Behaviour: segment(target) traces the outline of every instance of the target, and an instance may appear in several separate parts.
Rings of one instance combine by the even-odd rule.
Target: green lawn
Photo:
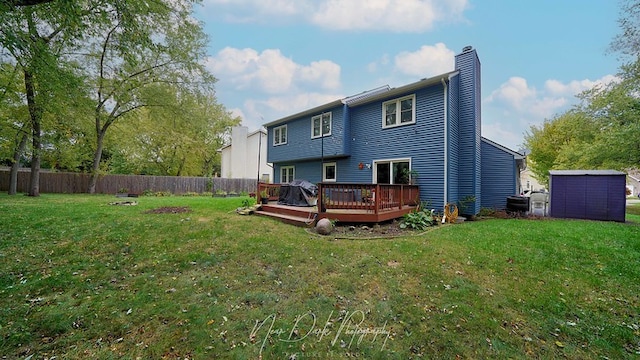
[[[137,206],[113,206],[108,203],[121,200],[111,196],[45,195],[38,198],[1,195],[0,203],[0,354],[19,359],[211,359],[290,359],[531,358],[637,358],[640,353],[640,206],[628,210],[628,224],[570,220],[485,220],[439,227],[424,233],[394,239],[334,240],[265,218],[237,215],[232,211],[242,203],[243,198],[175,197],[141,197]],[[188,207],[192,212],[155,214],[145,211],[167,206]]]

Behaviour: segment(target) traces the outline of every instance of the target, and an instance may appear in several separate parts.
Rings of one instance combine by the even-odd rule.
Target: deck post
[[[318,193],[316,205],[318,210],[318,214],[326,212],[325,211],[323,204],[323,190],[322,183],[318,183]]]
[[[374,203],[375,205],[374,213],[377,215],[379,213],[379,209],[381,202],[380,200],[381,196],[380,188],[379,184],[376,184],[375,193],[376,194]]]

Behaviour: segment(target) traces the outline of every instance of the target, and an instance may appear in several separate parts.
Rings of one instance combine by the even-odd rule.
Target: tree
[[[0,3],[0,46],[20,70],[23,75],[24,93],[27,105],[32,140],[31,173],[29,189],[29,196],[39,196],[39,178],[42,144],[42,120],[45,113],[49,111],[55,103],[50,100],[56,92],[69,92],[63,81],[65,71],[59,71],[65,66],[61,55],[64,48],[77,36],[81,28],[80,15],[80,7],[73,1],[59,1],[36,6],[8,8],[7,2]]]
[[[618,22],[622,32],[615,36],[609,47],[609,51],[621,53],[624,56],[631,58],[632,61],[640,56],[640,1],[636,0],[623,0],[621,3],[620,16]]]
[[[154,175],[193,176],[210,176],[214,171],[213,167],[220,164],[214,161],[218,150],[223,144],[224,135],[230,133],[231,127],[240,123],[240,118],[235,118],[221,105],[217,103],[214,94],[181,93],[168,84],[155,84],[147,87],[143,92],[144,96],[162,101],[163,106],[146,107],[135,114],[136,119],[128,119],[113,130],[120,143],[110,145],[114,150],[114,161],[109,165],[113,171],[128,172],[134,169],[139,173]]]
[[[640,161],[640,95],[640,0],[625,0],[622,4],[620,22],[622,32],[614,38],[610,46],[610,51],[618,52],[626,56],[628,62],[622,65],[618,74],[618,81],[597,86],[579,95],[582,101],[581,105],[551,120],[547,120],[540,127],[534,126],[525,134],[525,144],[531,150],[532,170],[538,179],[543,182],[548,181],[548,170],[553,169],[570,169],[581,168],[626,170],[639,167]]]
[[[529,156],[531,160],[530,167],[535,177],[542,184],[548,185],[549,170],[560,167],[565,168],[575,168],[580,162],[576,161],[575,151],[579,152],[593,141],[595,124],[592,119],[581,107],[577,107],[550,120],[545,120],[541,126],[533,126],[524,134],[525,146],[531,151]]]
[[[90,55],[88,66],[91,75],[95,78],[94,95],[95,106],[94,119],[96,141],[92,167],[92,174],[88,192],[94,193],[100,169],[106,133],[117,120],[128,118],[142,108],[163,106],[161,99],[155,99],[144,95],[145,88],[156,84],[167,83],[186,92],[197,92],[199,88],[211,89],[216,79],[201,65],[205,55],[206,38],[199,23],[191,18],[192,2],[184,0],[169,1],[168,0],[153,2],[129,1],[116,2],[113,7],[104,10],[106,20],[102,27],[94,27],[92,35],[96,41],[88,44]]]
[[[10,182],[8,192],[9,196],[17,194],[17,177],[22,155],[26,146],[29,134],[28,118],[25,104],[21,100],[21,94],[20,87],[24,88],[19,76],[20,72],[17,66],[6,63],[0,65],[0,82],[2,91],[0,93],[0,154],[2,162],[10,165]]]

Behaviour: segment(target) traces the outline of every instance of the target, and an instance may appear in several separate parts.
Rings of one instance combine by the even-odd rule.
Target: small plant
[[[403,229],[423,230],[438,223],[431,210],[424,209],[417,211],[404,215],[399,227]]]
[[[123,188],[118,189],[117,193],[120,194],[125,194],[129,192],[128,188],[123,187]]]
[[[223,190],[216,190],[215,192],[215,196],[221,197],[225,197],[227,194],[227,192]]]
[[[251,203],[249,199],[243,199],[242,202],[242,206],[243,208],[247,208],[251,207]]]
[[[269,198],[269,195],[267,191],[266,190],[262,190],[260,193],[260,197],[263,198]]]
[[[476,197],[472,195],[468,195],[468,196],[458,200],[458,207],[460,211],[461,214],[466,214],[467,208],[470,205],[476,201]]]

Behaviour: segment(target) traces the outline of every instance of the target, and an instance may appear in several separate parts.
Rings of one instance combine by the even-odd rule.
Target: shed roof
[[[551,175],[556,175],[577,176],[588,175],[593,176],[616,175],[627,175],[623,172],[612,170],[550,170],[549,173]]]

